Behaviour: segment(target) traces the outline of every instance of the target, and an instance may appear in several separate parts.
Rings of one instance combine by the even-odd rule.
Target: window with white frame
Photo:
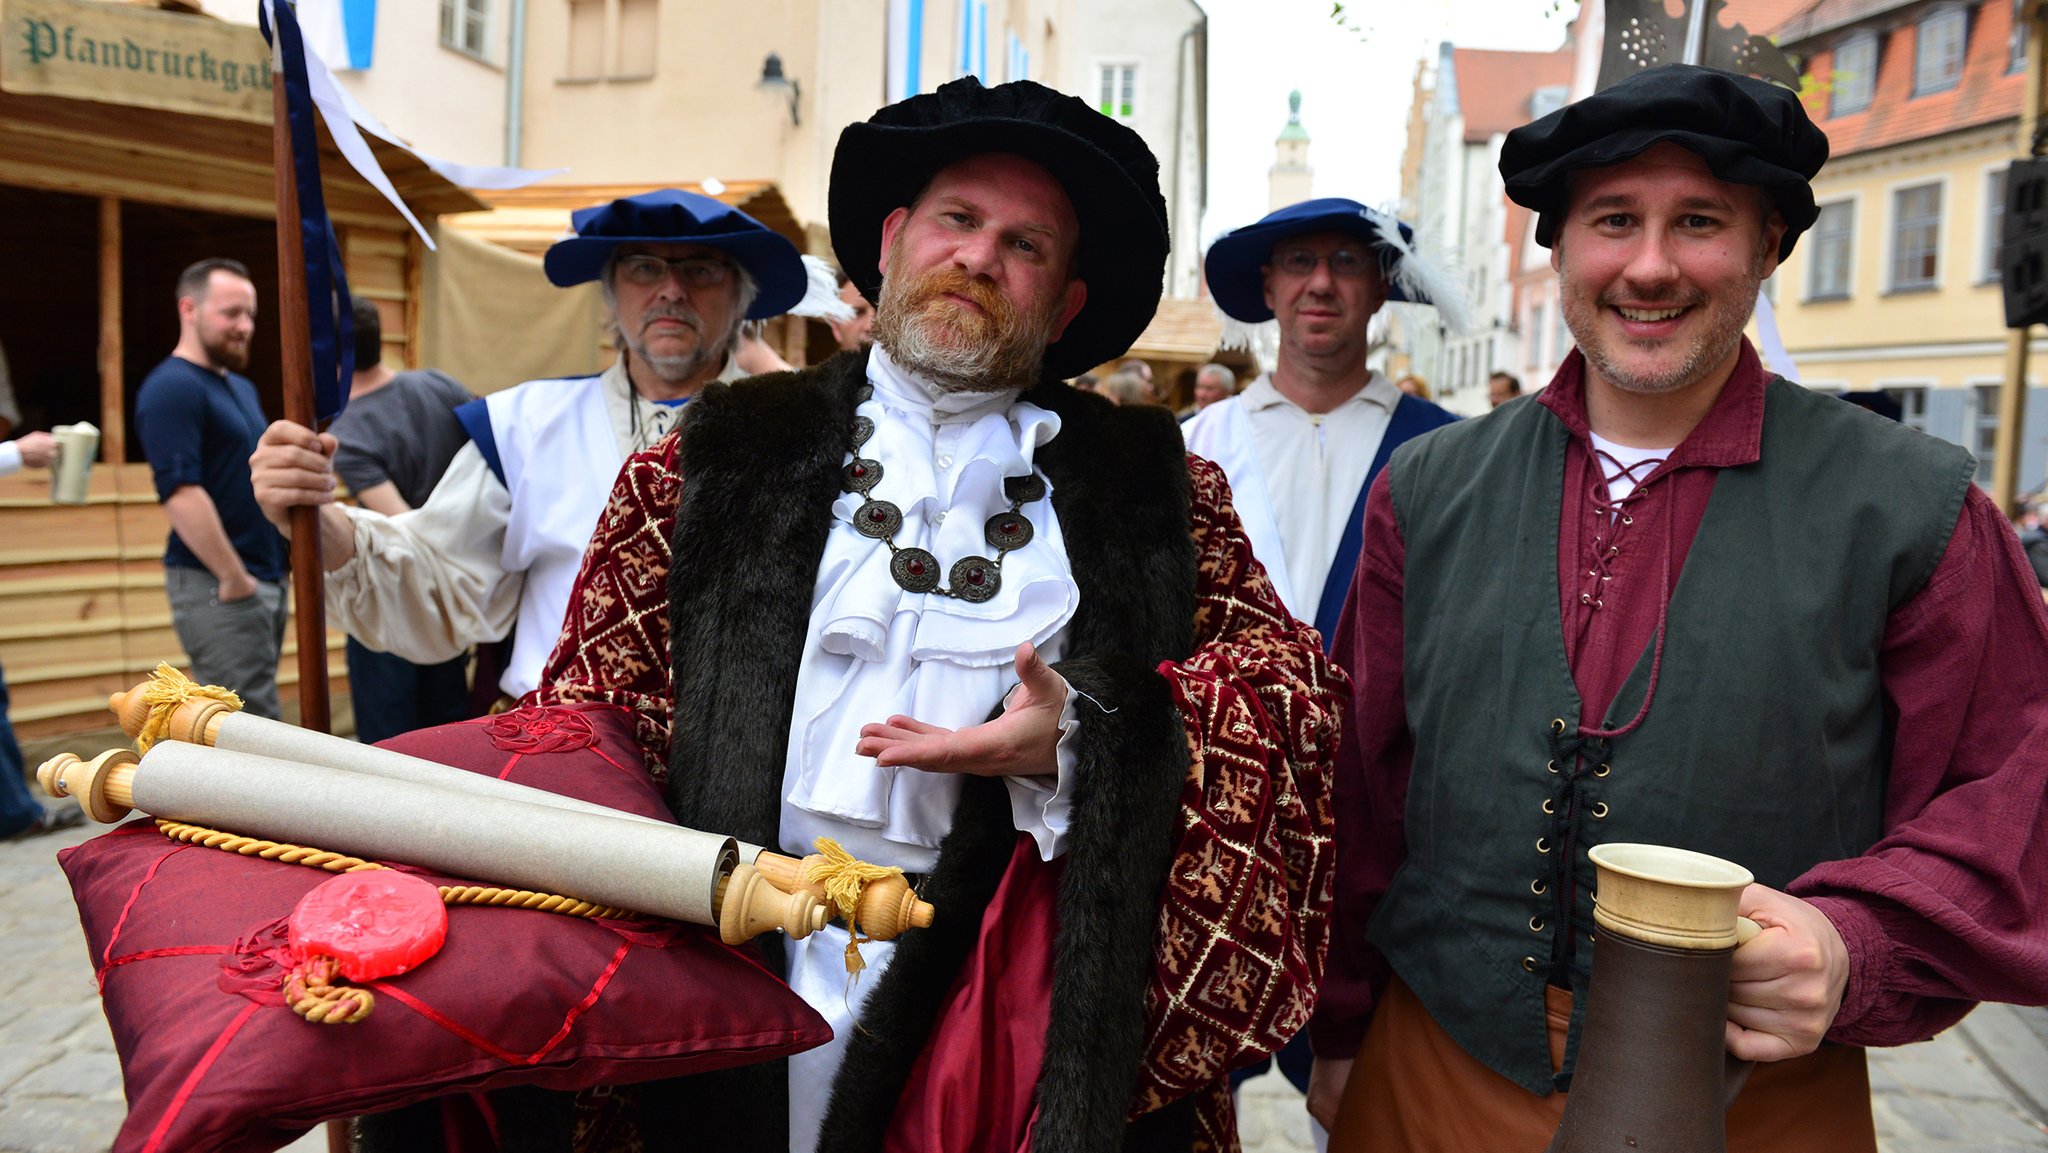
[[[1991,482],[1995,461],[1996,440],[1999,421],[1998,405],[2002,385],[1979,385],[1972,388],[1976,411],[1970,447],[1977,460],[1976,482],[1981,486],[1988,486]]]
[[[1894,291],[1933,288],[1937,283],[1942,189],[1938,182],[1896,189],[1893,194],[1893,228],[1890,288]]]
[[[1853,247],[1855,202],[1850,199],[1823,204],[1805,246],[1809,254],[1807,260],[1806,300],[1844,299],[1850,295],[1850,264]]]
[[[1831,81],[1830,116],[1841,116],[1868,108],[1873,98],[1878,58],[1878,40],[1875,34],[1867,31],[1852,34],[1836,45],[1833,54],[1833,69]]]
[[[1959,7],[1941,9],[1927,15],[1918,24],[1915,39],[1915,51],[1913,96],[1919,96],[1954,88],[1961,78],[1967,29],[1967,10]]]
[[[1098,66],[1097,73],[1098,112],[1120,121],[1128,121],[1134,117],[1136,109],[1135,96],[1137,63],[1113,63]]]
[[[491,19],[491,0],[440,0],[439,40],[442,46],[482,59],[489,59],[488,43]]]
[[[1980,254],[1980,280],[1989,283],[2001,281],[1999,257],[2007,188],[2007,169],[1997,169],[1986,173],[1984,211],[1982,215],[1983,236]]]
[[[2026,65],[2028,25],[2023,12],[2025,0],[2011,0],[2011,20],[2012,28],[2009,37],[2007,70],[2008,74],[2023,71]]]

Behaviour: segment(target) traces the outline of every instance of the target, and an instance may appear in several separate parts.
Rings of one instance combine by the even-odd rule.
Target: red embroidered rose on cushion
[[[486,719],[487,733],[494,746],[503,751],[529,755],[568,752],[592,747],[598,741],[593,727],[580,711],[556,707],[529,707],[509,711]]]

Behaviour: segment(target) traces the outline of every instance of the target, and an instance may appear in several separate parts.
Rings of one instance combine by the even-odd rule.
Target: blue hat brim
[[[750,274],[758,291],[745,319],[756,320],[782,315],[802,300],[808,286],[808,275],[797,249],[790,241],[740,211],[695,194],[664,190],[577,212],[574,218],[579,229],[592,226],[590,221],[608,213],[613,220],[636,201],[658,204],[676,215],[689,215],[692,208],[714,209],[721,214],[707,224],[722,226],[708,232],[685,228],[666,235],[603,234],[570,236],[556,242],[545,252],[542,267],[551,283],[564,288],[599,279],[611,252],[620,245],[690,245],[722,250]],[[671,201],[680,201],[683,213],[677,214]]]
[[[1225,234],[1214,241],[1205,258],[1204,268],[1209,290],[1218,307],[1228,316],[1247,323],[1263,323],[1275,315],[1265,302],[1263,268],[1269,262],[1274,244],[1291,237],[1326,232],[1347,233],[1368,242],[1381,252],[1389,302],[1433,303],[1409,296],[1390,273],[1401,258],[1399,250],[1385,244],[1362,204],[1343,198],[1322,198],[1282,208],[1254,223]],[[1398,223],[1404,240],[1412,240],[1412,229],[1404,223]]]

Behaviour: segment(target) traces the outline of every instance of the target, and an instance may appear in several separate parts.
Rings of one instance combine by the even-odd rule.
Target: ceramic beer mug
[[[1725,1053],[1724,1029],[1732,953],[1757,932],[1757,925],[1736,913],[1741,892],[1754,878],[1746,868],[1706,854],[1657,845],[1616,843],[1595,847],[1588,853],[1597,870],[1595,955],[1571,1088],[1550,1153],[1725,1153],[1725,1111],[1747,1077],[1751,1065]]]
[[[57,444],[57,458],[51,471],[52,503],[81,506],[87,503],[91,467],[96,455],[100,437],[99,430],[90,423],[81,422],[76,424],[54,426],[50,431]]]

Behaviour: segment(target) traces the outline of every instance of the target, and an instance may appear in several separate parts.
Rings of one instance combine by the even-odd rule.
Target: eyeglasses
[[[1339,278],[1357,278],[1366,275],[1369,269],[1376,270],[1376,263],[1363,253],[1349,248],[1337,248],[1323,257],[1307,249],[1296,248],[1275,252],[1272,261],[1273,267],[1289,275],[1306,277],[1313,274],[1318,264],[1327,262],[1332,276]]]
[[[615,267],[620,277],[630,283],[641,286],[651,286],[663,282],[672,267],[684,286],[691,288],[708,288],[725,284],[732,275],[733,266],[726,261],[704,257],[664,258],[648,254],[635,254],[618,258]]]

